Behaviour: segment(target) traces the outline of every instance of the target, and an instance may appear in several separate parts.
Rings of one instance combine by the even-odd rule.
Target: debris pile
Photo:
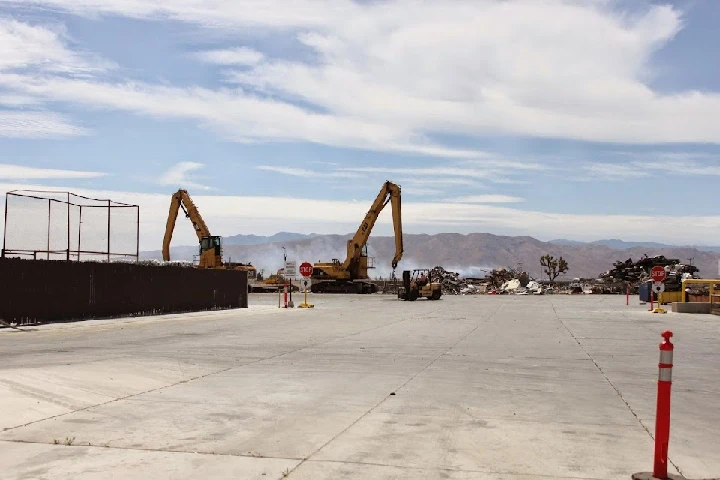
[[[531,280],[528,274],[519,270],[502,268],[494,269],[483,278],[462,278],[458,272],[449,271],[440,266],[437,266],[431,270],[431,281],[441,283],[443,295],[470,295],[490,293],[495,294],[544,294],[544,289],[538,282]]]
[[[460,277],[460,273],[445,270],[442,266],[435,266],[430,273],[431,282],[441,283],[442,289],[442,293],[445,295],[456,295],[461,294],[463,289],[467,289],[467,285]]]
[[[485,278],[488,283],[497,289],[501,289],[508,282],[515,279],[521,280],[519,286],[526,286],[529,281],[527,274],[511,268],[507,269],[502,267],[497,269],[492,270]]]
[[[613,264],[613,269],[607,271],[599,275],[599,279],[605,283],[620,282],[624,282],[631,285],[636,288],[639,284],[650,280],[650,270],[655,266],[661,266],[665,268],[667,276],[664,282],[666,287],[666,291],[680,291],[682,280],[686,278],[694,278],[699,269],[692,265],[682,264],[679,259],[671,259],[661,255],[650,257],[646,255],[636,262],[630,258],[625,261],[618,261]]]

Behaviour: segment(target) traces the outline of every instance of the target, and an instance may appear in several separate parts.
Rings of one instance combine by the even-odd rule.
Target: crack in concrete
[[[17,426],[4,428],[2,432],[5,432],[21,428],[41,422],[88,410],[93,408],[102,406],[128,399],[136,396],[161,390],[209,376],[228,371],[234,367],[229,367],[223,369],[176,382],[172,384],[158,387],[144,391],[120,397],[103,402],[56,415],[36,420]],[[0,439],[3,440],[8,441],[5,439]]]
[[[191,454],[214,456],[224,456],[250,458],[295,461],[299,461],[303,458],[285,457],[280,457],[257,454],[251,454],[229,453],[208,451],[188,450],[171,449],[144,447],[112,446],[107,444],[74,443],[70,446],[63,443],[58,444],[46,442],[26,440],[0,439],[0,442],[39,445],[46,445],[61,448],[90,448],[131,451],[164,453]]]
[[[448,348],[442,352],[398,387],[394,389],[392,394],[387,395],[374,405],[368,410],[333,437],[309,455],[291,470],[286,477],[288,477],[313,456],[319,452],[342,435],[381,405],[391,396],[400,390],[429,368],[436,362],[454,348],[461,342],[478,329],[482,323],[486,322],[492,318],[502,307],[502,303],[496,310],[460,338]],[[411,320],[407,318],[405,321]]]
[[[613,389],[621,400],[626,406],[630,412],[636,419],[641,427],[642,427],[654,442],[654,436],[650,429],[646,426],[620,391],[613,383],[595,359],[586,349],[579,340],[564,322],[559,315],[554,304],[552,304],[552,307],[557,319],[571,337],[578,345],[592,362],[607,382]],[[668,456],[668,462],[673,465],[679,474],[684,476],[683,473],[677,464]]]
[[[486,470],[466,469],[447,467],[422,467],[391,464],[385,464],[377,462],[345,461],[347,460],[316,460],[308,459],[308,463],[332,463],[395,468],[406,470],[429,471],[457,472],[460,473],[477,473],[499,475],[525,476],[533,478],[546,478],[568,480],[604,480],[604,478],[594,477],[569,477],[565,476],[559,477],[556,475],[549,475],[534,473]]]
[[[357,331],[351,334],[339,337],[332,338],[325,341],[308,345],[289,351],[277,354],[269,357],[261,358],[255,361],[238,366],[233,366],[225,368],[179,381],[171,384],[165,385],[144,391],[112,399],[107,401],[92,405],[36,420],[12,427],[3,428],[2,433],[21,428],[41,422],[88,410],[94,408],[125,400],[131,399],[148,393],[152,393],[186,383],[211,376],[226,372],[230,370],[243,368],[252,365],[268,360],[272,360],[283,356],[319,346],[335,341],[340,340],[371,331],[382,328],[384,328],[410,320],[409,318],[386,324],[376,326],[368,329]]]

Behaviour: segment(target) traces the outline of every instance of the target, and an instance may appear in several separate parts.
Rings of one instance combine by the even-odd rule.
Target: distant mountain
[[[223,237],[224,252],[228,255],[232,255],[234,250],[226,247],[241,246],[264,245],[270,244],[292,242],[317,237],[317,233],[305,234],[286,232],[279,232],[271,236],[244,235],[240,234],[227,237]],[[178,261],[192,261],[194,256],[198,255],[198,245],[189,246],[185,245],[171,246],[170,251],[170,259]],[[144,260],[162,260],[162,250],[140,252],[140,258]],[[246,263],[238,258],[236,261]]]
[[[672,245],[654,242],[629,242],[618,239],[604,239],[591,242],[584,242],[565,239],[556,239],[549,242],[561,245],[579,246],[584,245],[600,245],[609,247],[615,249],[622,250],[639,247],[654,248],[678,248],[678,245]],[[696,248],[701,251],[714,252],[720,252],[720,246],[691,245],[686,247]]]
[[[570,269],[565,278],[594,277],[611,268],[616,260],[639,259],[644,254],[651,256],[658,255],[685,260],[692,257],[702,276],[710,278],[717,274],[720,254],[691,247],[664,246],[656,247],[645,244],[625,249],[617,249],[598,243],[567,245],[550,242],[544,242],[528,236],[516,237],[495,235],[484,233],[463,234],[446,233],[433,235],[404,234],[404,256],[397,270],[436,266],[440,265],[468,276],[483,276],[486,271],[499,267],[517,267],[522,263],[522,268],[535,277],[541,276],[540,257],[548,253],[556,256],[563,256],[569,263]],[[314,262],[345,258],[348,235],[316,235],[298,240],[250,245],[224,245],[224,259],[238,262],[249,262],[266,273],[275,271],[282,266],[284,252],[293,260]],[[376,268],[372,276],[388,276],[390,272],[390,262],[394,252],[394,237],[373,236],[368,243],[369,255],[375,257]],[[192,256],[197,253],[197,247],[176,247],[171,250],[171,258],[178,260],[192,260]],[[161,258],[160,252],[141,252],[141,258]]]
[[[280,232],[270,236],[244,235],[236,235],[222,238],[225,245],[254,245],[301,240],[315,237],[318,234],[305,234],[286,232]]]
[[[559,245],[576,246],[585,245],[589,242],[584,242],[566,239],[554,239],[547,242]]]

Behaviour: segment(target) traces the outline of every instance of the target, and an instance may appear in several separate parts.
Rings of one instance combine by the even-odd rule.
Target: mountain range
[[[223,238],[224,245],[255,245],[302,240],[315,237],[318,234],[305,234],[286,232],[280,232],[270,236],[244,235],[235,235]]]
[[[431,234],[404,234],[404,255],[398,269],[429,268],[439,265],[467,276],[484,276],[485,272],[498,267],[520,267],[536,278],[541,277],[540,257],[547,253],[567,259],[570,268],[564,278],[592,278],[612,268],[614,261],[640,258],[645,254],[649,256],[662,255],[685,262],[690,261],[700,269],[700,275],[708,278],[717,277],[720,264],[720,247],[673,246],[646,242],[624,242],[620,240],[602,240],[587,243],[562,240],[544,242],[529,236],[500,236],[487,233],[458,234],[454,233]],[[282,232],[272,236],[237,235],[224,239],[224,260],[229,261],[251,263],[267,275],[282,267],[284,255],[299,262],[329,261],[335,258],[342,260],[346,257],[346,242],[352,235],[297,234]],[[369,256],[375,257],[376,267],[372,276],[386,277],[391,273],[390,261],[395,252],[394,237],[372,236],[368,243]],[[191,261],[197,253],[198,246],[171,247],[171,259]],[[161,259],[161,251],[141,252],[141,259]]]

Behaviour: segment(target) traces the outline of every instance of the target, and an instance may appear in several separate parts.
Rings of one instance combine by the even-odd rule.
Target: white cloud
[[[54,169],[36,168],[24,166],[8,164],[0,164],[0,179],[7,180],[65,179],[84,179],[101,177],[107,175],[102,172],[82,171]]]
[[[705,162],[690,160],[688,158],[700,158],[693,154],[675,153],[677,154],[657,154],[658,160],[637,160],[628,162],[624,164],[616,163],[594,163],[582,166],[581,169],[587,172],[587,176],[574,177],[573,180],[587,181],[608,180],[628,180],[638,178],[652,177],[659,172],[683,176],[720,176],[720,167],[717,163],[717,157],[710,156],[702,158],[712,158],[713,161]],[[652,156],[643,153],[642,157]]]
[[[74,73],[84,73],[103,70],[112,66],[109,62],[101,61],[94,59],[90,56],[70,50],[64,44],[64,30],[58,27],[52,28],[40,26],[33,26],[13,19],[0,18],[0,70],[16,70],[31,67],[51,72]]]
[[[352,167],[340,168],[339,171],[344,172],[367,173],[378,173],[403,175],[410,174],[420,176],[433,177],[461,177],[492,180],[495,176],[495,172],[478,167],[474,168],[466,168],[450,166],[448,167],[439,166],[437,167],[411,168],[387,167]]]
[[[188,88],[165,87],[139,83],[113,84],[84,80],[0,73],[0,84],[28,95],[38,96],[47,100],[60,100],[102,109],[114,109],[163,118],[186,118],[196,120],[231,140],[242,141],[304,141],[329,145],[465,158],[477,156],[473,151],[438,147],[426,142],[402,126],[387,127],[347,117],[340,117],[306,111],[299,107],[279,101],[250,96],[241,90],[212,90],[198,87]]]
[[[7,107],[19,107],[31,105],[35,105],[40,103],[39,99],[29,96],[21,95],[0,93],[0,106]]]
[[[267,58],[250,66],[252,54],[227,51],[214,58],[222,63],[246,62],[230,77],[241,89],[176,88],[128,81],[115,83],[61,78],[47,70],[45,75],[4,76],[0,81],[19,94],[168,118],[190,118],[234,141],[305,141],[329,145],[462,158],[479,157],[478,152],[450,148],[430,139],[445,134],[474,136],[504,134],[634,143],[717,142],[720,137],[720,95],[716,92],[679,91],[669,94],[651,90],[652,54],[671,40],[682,27],[681,12],[669,6],[653,5],[627,12],[614,2],[460,0],[451,3],[404,0],[359,3],[348,0],[324,0],[288,3],[281,0],[238,0],[234,1],[170,0],[163,2],[84,0],[0,0],[7,6],[36,6],[58,8],[79,15],[120,15],[135,18],[192,23],[230,35],[241,29],[245,35],[293,37],[312,54],[297,60]],[[4,22],[9,66],[44,65],[41,52],[52,52],[50,64],[66,70],[88,69],[91,62],[63,47],[62,38],[47,29]],[[265,92],[261,97],[246,92]]]
[[[342,167],[336,164],[330,164],[328,169],[316,170],[294,167],[265,165],[257,166],[259,170],[269,171],[285,175],[314,179],[363,179],[371,175],[392,175],[395,182],[400,184],[405,192],[414,194],[441,195],[447,187],[485,187],[477,180],[483,180],[488,183],[512,183],[516,182],[501,176],[527,172],[525,170],[546,169],[540,166],[531,166],[524,170],[512,167],[512,161],[509,169],[498,168],[505,163],[495,161],[496,168],[470,162],[461,162],[444,166],[419,168],[420,167],[406,168],[377,166],[367,167]]]
[[[289,4],[281,1],[249,0],[169,0],[165,1],[121,0],[0,0],[0,4],[24,6],[43,5],[62,9],[75,14],[86,16],[93,16],[97,14],[118,15],[135,18],[162,20],[176,20],[216,28],[259,27],[288,28],[326,25],[330,18],[337,18],[358,11],[353,1],[347,0],[323,0],[312,2],[293,2]]]
[[[6,110],[0,110],[0,137],[23,138],[51,138],[86,135],[88,133],[87,129],[72,124],[62,115],[49,112],[16,111]]]
[[[520,197],[495,194],[486,194],[484,195],[472,195],[445,199],[444,201],[450,203],[468,203],[472,204],[477,203],[520,203],[525,201],[525,199]]]
[[[602,163],[594,163],[580,167],[586,172],[585,176],[575,177],[575,180],[587,181],[608,180],[622,180],[647,177],[652,172],[646,168],[642,168],[634,164]]]
[[[492,158],[485,158],[478,160],[469,160],[465,161],[466,164],[471,166],[503,171],[534,171],[547,170],[548,166],[538,162],[530,161],[517,161]]]
[[[23,72],[30,68],[37,72],[45,72],[52,75],[60,74],[74,76],[81,76],[100,71],[109,67],[109,63],[95,60],[90,56],[71,51],[63,45],[64,34],[63,29],[29,25],[15,20],[0,17],[0,76],[5,72]],[[79,126],[73,125],[72,121],[57,113],[45,111],[12,110],[12,108],[40,105],[41,101],[36,96],[2,90],[3,85],[0,81],[0,137],[21,138],[52,138],[69,137],[88,134],[88,130]],[[11,109],[1,109],[7,106]]]
[[[180,162],[169,169],[161,175],[157,182],[157,184],[171,186],[180,189],[192,188],[202,190],[212,190],[212,187],[201,184],[194,180],[193,177],[197,178],[199,174],[189,176],[187,175],[200,170],[204,167],[204,164],[195,162]]]
[[[656,175],[658,171],[667,174],[671,174],[687,176],[720,176],[720,166],[717,162],[717,157],[714,162],[701,162],[689,160],[680,160],[640,161],[631,162],[636,167],[652,173],[650,175]]]
[[[261,52],[244,47],[236,47],[238,48],[215,50],[207,51],[203,52],[199,52],[196,56],[204,62],[222,65],[252,65],[256,64],[262,60],[264,56]]]
[[[257,169],[292,176],[307,178],[353,178],[358,176],[351,173],[332,171],[316,171],[302,168],[278,166],[262,165],[256,167]]]

